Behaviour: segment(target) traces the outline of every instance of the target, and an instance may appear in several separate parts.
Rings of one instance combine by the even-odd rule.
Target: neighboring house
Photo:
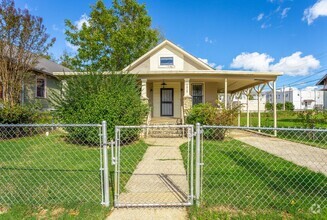
[[[289,102],[293,103],[295,111],[296,110],[302,110],[313,109],[317,108],[318,109],[322,109],[324,105],[323,100],[324,100],[324,96],[323,92],[316,89],[311,89],[309,88],[301,90],[291,87],[287,87],[289,88],[285,88],[285,90],[281,89],[282,90],[277,90],[276,94],[277,98],[277,103],[284,103],[284,95],[285,97],[285,102]],[[273,101],[272,96],[272,92],[270,91],[265,93],[267,102],[272,103]]]
[[[167,40],[165,40],[122,70],[137,75],[142,87],[141,98],[144,102],[148,103],[151,108],[151,117],[158,118],[163,117],[180,119],[195,104],[208,102],[214,104],[219,97],[219,94],[223,94],[223,102],[228,105],[228,98],[231,94],[235,94],[241,92],[246,89],[261,84],[274,81],[282,74],[278,72],[263,72],[243,71],[221,70],[216,70],[171,42]],[[59,72],[53,74],[59,77],[66,77],[75,73],[65,73]]]
[[[323,87],[320,91],[324,93],[324,102],[323,100],[324,105],[324,109],[327,109],[327,73],[323,78],[318,81],[316,85],[320,86],[324,86]]]
[[[257,93],[253,91],[249,99],[249,111],[252,112],[257,112],[258,110],[258,95]],[[247,96],[244,94],[243,94],[239,97],[234,97],[233,99],[233,103],[240,105],[241,105],[241,111],[246,112],[247,110]],[[265,110],[266,99],[266,95],[262,93],[261,93],[259,97],[260,97],[260,104],[259,108],[261,112],[264,112]],[[223,97],[221,96],[220,96],[221,98]]]
[[[60,65],[54,62],[44,58],[39,58],[38,62],[32,70],[30,77],[23,83],[20,103],[23,105],[27,103],[32,103],[39,102],[42,106],[43,110],[49,110],[53,109],[49,100],[50,94],[54,92],[61,93],[61,81],[52,73],[57,72],[70,72],[71,70]],[[2,97],[2,91],[0,91],[0,97]]]

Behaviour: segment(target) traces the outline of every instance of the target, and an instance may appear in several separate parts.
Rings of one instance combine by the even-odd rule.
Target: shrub
[[[316,110],[308,110],[304,111],[298,112],[298,117],[300,120],[302,124],[305,128],[314,128],[316,123],[318,123],[320,119],[319,118],[319,112]]]
[[[283,110],[283,103],[277,103],[276,106],[277,110]]]
[[[108,138],[114,138],[115,130],[115,125],[139,125],[143,123],[148,111],[148,107],[140,100],[140,89],[135,76],[128,74],[112,74],[106,75],[94,73],[87,73],[89,74],[80,75],[67,79],[67,82],[63,89],[63,98],[59,95],[52,97],[52,101],[56,108],[55,114],[61,122],[69,124],[74,123],[79,123],[83,124],[92,123],[100,123],[104,120],[107,121]],[[95,129],[87,129],[69,128],[69,137],[76,140],[80,139],[89,143],[95,144],[99,142],[96,133],[99,132]],[[139,135],[135,133],[128,136],[130,140],[136,139]]]
[[[41,114],[39,108],[39,106],[35,104],[31,105],[17,105],[19,104],[12,106],[7,105],[3,106],[4,107],[0,109],[0,124],[23,124],[36,123]]]
[[[17,104],[12,106],[8,105],[3,106],[0,110],[0,124],[28,124],[37,123],[41,115],[41,113],[39,109],[40,106],[36,104],[25,105],[23,106]],[[14,138],[33,135],[34,134],[36,134],[38,129],[33,129],[25,127],[8,127],[2,126],[4,127],[0,127],[1,131],[0,132],[0,138],[3,139]]]
[[[189,124],[194,124],[198,123],[206,125],[220,125],[227,126],[232,125],[234,120],[237,116],[240,106],[234,106],[233,109],[218,108],[210,103],[206,103],[204,104],[199,104],[192,107],[188,113],[185,121]],[[218,140],[223,140],[225,136],[226,129],[207,129],[206,132],[207,132],[204,136],[211,139]],[[218,102],[218,105],[222,106],[222,104]]]
[[[265,105],[265,109],[268,111],[269,111],[273,110],[273,106],[272,103],[267,102]]]
[[[294,107],[295,108],[293,103],[291,102],[285,102],[285,110],[292,111],[294,111]]]

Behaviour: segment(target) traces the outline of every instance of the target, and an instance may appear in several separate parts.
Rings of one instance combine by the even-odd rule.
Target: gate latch
[[[111,155],[111,164],[114,165],[116,164],[116,158],[114,156],[114,150],[115,142],[114,141],[110,141]]]

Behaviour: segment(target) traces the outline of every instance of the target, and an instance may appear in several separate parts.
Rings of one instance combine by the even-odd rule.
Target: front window
[[[36,97],[41,98],[45,98],[45,79],[43,78],[37,78],[36,87]]]
[[[174,65],[174,61],[173,57],[160,57],[160,66],[170,66]]]
[[[192,86],[192,101],[193,105],[200,104],[198,103],[203,103],[203,88],[202,84],[196,84]]]

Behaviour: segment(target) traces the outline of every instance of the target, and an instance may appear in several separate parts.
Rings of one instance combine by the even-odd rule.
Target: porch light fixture
[[[161,84],[162,88],[165,88],[166,84],[167,85],[163,79],[163,83]]]

